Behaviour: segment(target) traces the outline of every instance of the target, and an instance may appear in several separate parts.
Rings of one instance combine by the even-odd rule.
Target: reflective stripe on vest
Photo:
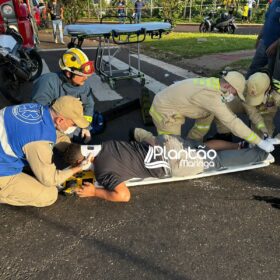
[[[5,107],[4,109],[0,110],[0,137],[1,141],[0,144],[3,149],[4,152],[8,155],[13,157],[18,158],[14,152],[13,151],[9,143],[8,144],[8,139],[5,127],[4,121],[4,117]]]
[[[159,123],[162,122],[163,118],[162,118],[161,114],[156,111],[153,105],[152,105],[149,112],[152,117],[155,121]]]
[[[208,131],[210,127],[210,125],[209,124],[195,123],[194,128],[200,131]]]
[[[220,82],[218,78],[210,77],[212,78],[195,78],[191,80],[193,80],[193,84],[197,86],[204,86],[208,88],[216,90],[220,90]]]
[[[257,129],[261,130],[259,129],[264,128],[266,127],[264,121],[263,123],[262,121],[257,124]]]

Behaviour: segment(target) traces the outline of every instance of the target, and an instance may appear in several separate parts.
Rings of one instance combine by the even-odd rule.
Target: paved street
[[[229,279],[260,280],[278,280],[280,273],[280,235],[280,205],[279,174],[280,150],[275,151],[276,163],[266,168],[209,178],[167,184],[135,187],[131,188],[132,198],[129,203],[111,203],[96,199],[82,199],[60,195],[55,205],[46,208],[18,207],[0,205],[0,236],[2,244],[0,251],[0,279],[66,279],[70,280],[80,279],[101,280],[105,279],[128,280],[135,279],[198,280],[202,279],[219,280]],[[120,81],[115,90],[111,90],[108,85],[101,82],[98,76],[94,76],[91,82],[95,90],[96,107],[102,111],[116,111],[118,106],[137,99],[141,92],[140,79]],[[146,88],[155,93],[166,86],[194,74],[185,69],[159,61],[143,57],[142,70],[146,76]],[[105,133],[95,138],[95,144],[110,139],[127,140],[129,128],[143,126],[139,109],[135,108],[128,108],[127,113],[108,122]],[[58,70],[57,60],[62,51],[46,51],[41,53],[44,60],[44,72]],[[128,61],[124,53],[120,53],[113,64],[116,68]],[[27,101],[30,96],[32,85],[27,85],[22,94],[22,100]],[[1,97],[0,102],[1,106],[7,105],[8,101]],[[95,50],[90,49],[85,51],[93,58]],[[132,66],[136,68],[136,59],[132,58]],[[153,132],[153,127],[145,127]]]

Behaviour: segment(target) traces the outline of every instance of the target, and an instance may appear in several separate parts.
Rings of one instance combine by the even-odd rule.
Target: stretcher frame
[[[126,181],[125,183],[127,187],[131,187],[138,186],[156,184],[171,183],[181,181],[185,181],[189,180],[205,178],[207,177],[221,175],[239,172],[257,169],[267,167],[276,160],[274,158],[270,153],[267,158],[263,161],[250,164],[237,166],[233,167],[222,168],[218,170],[207,171],[195,175],[179,177],[156,178],[152,177],[148,178],[141,179],[143,178],[133,178]],[[95,181],[94,170],[90,170],[88,171],[84,171],[71,177],[62,185],[62,190],[63,188],[65,194],[73,194],[75,187],[81,187],[85,181],[93,183],[98,188],[104,188]],[[75,184],[69,187],[69,183],[73,182]],[[101,145],[97,145],[97,147]]]
[[[92,24],[66,25],[64,31],[65,35],[71,36],[71,41],[67,47],[76,47],[81,48],[84,40],[87,39],[94,39],[98,41],[98,46],[95,59],[95,68],[100,77],[103,82],[107,81],[112,89],[116,89],[116,81],[127,79],[139,78],[141,86],[145,86],[145,77],[143,72],[141,72],[140,44],[145,41],[147,35],[151,36],[152,39],[160,39],[164,33],[170,32],[171,28],[171,23],[156,22],[151,23],[135,24]],[[127,46],[128,62],[128,67],[125,69],[114,69],[111,62],[120,51],[125,44]],[[136,72],[132,70],[131,62],[132,50],[131,46],[136,44],[137,66]],[[112,41],[117,47],[114,51],[111,45]]]

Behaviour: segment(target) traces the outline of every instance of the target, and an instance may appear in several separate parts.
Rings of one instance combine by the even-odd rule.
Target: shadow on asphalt
[[[267,203],[271,204],[272,207],[280,210],[280,198],[275,197],[271,196],[255,196],[254,194],[253,199],[255,200],[263,202],[263,201]]]

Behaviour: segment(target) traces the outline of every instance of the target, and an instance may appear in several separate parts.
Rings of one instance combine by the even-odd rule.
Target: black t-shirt
[[[165,173],[163,168],[149,169],[145,168],[144,161],[146,156],[149,149],[148,144],[144,143],[132,142],[114,141],[103,142],[101,150],[97,156],[94,161],[94,169],[97,182],[105,188],[109,190],[113,190],[116,186],[125,181],[132,178],[142,178],[153,177],[160,178],[164,177]]]
[[[51,20],[54,20],[61,19],[61,10],[62,6],[58,3],[49,2],[48,4],[48,8],[50,12],[51,18]]]

